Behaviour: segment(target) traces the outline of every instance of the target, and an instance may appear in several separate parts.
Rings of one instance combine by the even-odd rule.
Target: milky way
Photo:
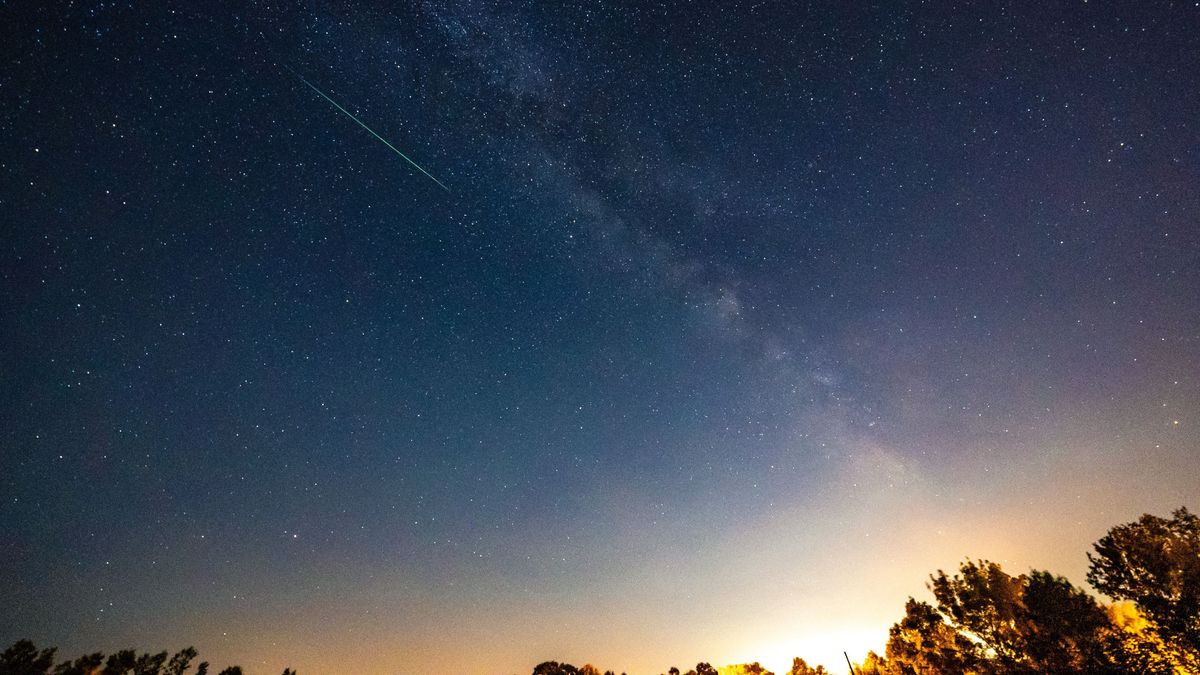
[[[648,674],[695,663],[804,657],[832,665],[880,644],[929,573],[969,556],[993,558],[1014,571],[1046,567],[1083,584],[1088,545],[1114,523],[1200,503],[1200,143],[1200,9],[1183,3],[921,4],[402,3],[377,8],[320,0],[281,7],[99,3],[0,5],[6,68],[0,70],[0,211],[3,215],[0,511],[0,643],[27,636],[71,654],[130,646],[154,650],[194,644],[205,658],[262,673],[519,673],[548,658]],[[372,124],[368,137],[277,65],[286,62]],[[378,145],[385,137],[439,176],[428,182]]]

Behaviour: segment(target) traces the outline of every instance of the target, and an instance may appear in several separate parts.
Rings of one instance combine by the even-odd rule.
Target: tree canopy
[[[56,648],[38,649],[31,640],[21,639],[0,654],[0,675],[187,675],[192,662],[197,657],[197,651],[191,647],[184,648],[168,658],[168,652],[140,653],[132,649],[120,650],[106,657],[99,651],[54,665]],[[221,671],[220,675],[244,675],[240,666],[231,666]],[[197,667],[193,675],[207,675],[208,663],[202,662]],[[286,667],[282,675],[297,675],[296,671]]]
[[[1195,655],[1200,653],[1200,518],[1181,507],[1168,519],[1146,514],[1137,521],[1114,527],[1094,545],[1095,554],[1089,554],[1090,567],[1087,580],[1101,592],[1115,599],[1133,601],[1144,614],[1151,630],[1161,639]]]
[[[1196,640],[1200,618],[1200,522],[1185,509],[1179,509],[1170,520],[1145,514],[1136,522],[1115,526],[1096,544],[1088,579],[1101,592],[1128,603],[1105,607],[1092,596],[1060,576],[1037,570],[1013,576],[992,561],[964,561],[953,576],[940,570],[929,579],[935,604],[908,599],[904,618],[890,629],[885,658],[871,653],[863,664],[863,673],[907,674],[1139,673],[1181,675],[1200,672]]]

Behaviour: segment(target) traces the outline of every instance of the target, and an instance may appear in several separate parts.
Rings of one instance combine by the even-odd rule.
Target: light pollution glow
[[[1092,448],[1088,468],[1076,467],[1077,482],[1059,479],[1069,473],[1037,456],[987,476],[988,486],[974,484],[957,469],[929,467],[898,481],[894,467],[874,473],[852,460],[819,491],[764,512],[757,521],[713,532],[682,517],[670,542],[631,529],[620,549],[627,555],[573,577],[571,588],[527,588],[502,578],[461,578],[436,590],[415,588],[413,580],[381,572],[371,580],[337,583],[325,592],[296,598],[302,611],[264,631],[252,623],[229,622],[220,636],[208,636],[223,657],[272,669],[301,661],[324,673],[351,665],[361,672],[439,672],[494,673],[494,663],[554,660],[636,673],[659,673],[674,665],[686,670],[701,660],[720,665],[758,661],[777,673],[788,670],[793,656],[837,670],[844,650],[857,661],[869,650],[881,651],[890,624],[899,619],[906,596],[929,597],[923,583],[936,568],[951,568],[965,557],[992,559],[1011,570],[1050,569],[1083,584],[1088,547],[1112,524],[1146,506],[1145,494],[1131,486],[1095,482],[1092,474],[1127,470],[1127,458]],[[1164,512],[1188,498],[1189,477],[1160,475],[1155,507]],[[703,555],[688,559],[678,542],[704,536]],[[1007,495],[991,481],[1001,479],[1022,485]],[[337,649],[323,647],[335,625]],[[1077,462],[1072,452],[1053,462]],[[590,546],[584,532],[579,550]]]

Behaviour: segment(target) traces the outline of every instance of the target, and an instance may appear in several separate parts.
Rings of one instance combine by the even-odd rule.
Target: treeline
[[[107,656],[99,651],[55,664],[56,648],[39,649],[31,640],[20,640],[0,654],[0,675],[186,675],[209,675],[209,662],[200,662],[194,671],[189,673],[192,664],[198,655],[193,647],[184,648],[168,658],[168,652],[138,654],[134,649],[122,650]],[[220,670],[218,675],[243,675],[243,670],[237,665]],[[295,670],[286,667],[281,675],[297,675]]]
[[[706,662],[700,662],[694,669],[687,671],[686,675],[775,675],[756,662],[749,664],[741,664],[717,668]],[[533,671],[534,675],[615,675],[614,671],[609,670],[602,673],[590,664],[577,668],[569,664],[550,661],[539,664]],[[793,658],[793,666],[788,675],[829,675],[822,665],[812,669],[802,658]],[[668,675],[682,675],[678,668],[673,667],[668,670]]]
[[[1106,605],[1062,576],[1036,570],[1014,576],[989,560],[964,561],[953,575],[940,570],[929,578],[934,603],[908,598],[903,618],[891,627],[884,655],[872,653],[854,667],[854,675],[1032,675],[1040,672],[1067,675],[1200,675],[1200,518],[1181,507],[1169,519],[1146,514],[1134,522],[1115,526],[1093,546],[1087,579],[1094,588],[1115,601]],[[20,640],[0,655],[0,675],[208,675],[207,661],[188,672],[198,653],[193,649],[153,654],[124,650],[106,657],[98,652],[55,664],[55,649],[39,649],[29,640]],[[774,675],[757,663],[716,668],[703,661],[685,675]],[[582,668],[549,660],[534,667],[533,675],[615,675],[586,664]],[[825,675],[828,671],[796,657],[787,675]],[[218,675],[243,675],[239,666],[223,669]],[[670,668],[668,675],[682,675],[678,668]],[[290,668],[282,675],[297,675]]]
[[[1200,518],[1181,507],[1169,519],[1146,514],[1136,521],[1116,526],[1094,545],[1086,581],[1115,602],[1106,605],[1062,576],[1039,570],[1013,576],[989,560],[965,561],[953,575],[940,570],[929,577],[934,603],[908,598],[903,618],[891,627],[884,655],[869,653],[864,661],[854,665],[854,675],[1029,675],[1045,673],[1068,675],[1200,675]],[[714,668],[706,662],[682,675],[774,675],[757,663]],[[533,675],[602,675],[591,664],[581,668],[551,661],[537,665]],[[823,675],[830,671],[797,658],[786,675]],[[681,675],[679,668],[670,668],[668,675]]]

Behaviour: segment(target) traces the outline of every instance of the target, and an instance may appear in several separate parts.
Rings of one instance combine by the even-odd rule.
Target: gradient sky
[[[827,663],[880,646],[909,594],[924,598],[927,574],[971,556],[998,560],[1012,573],[1045,567],[1083,584],[1088,547],[1115,523],[1200,502],[1200,9],[1184,2],[930,3],[343,3],[53,3],[0,3],[0,280],[0,643],[26,636],[64,651],[196,648],[215,664],[240,663],[255,675],[296,667],[304,674],[524,673],[548,658],[638,673],[754,659],[784,669],[792,654]],[[448,186],[447,193],[313,91],[299,74]]]

